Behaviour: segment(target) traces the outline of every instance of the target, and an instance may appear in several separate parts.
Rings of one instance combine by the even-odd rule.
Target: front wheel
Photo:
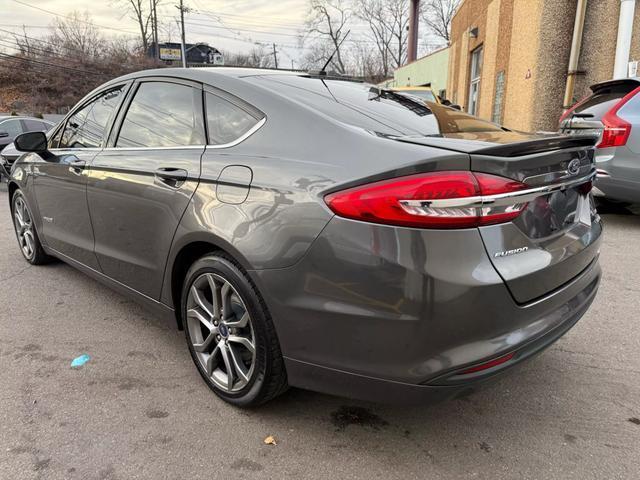
[[[211,254],[195,262],[187,273],[182,293],[182,314],[187,342],[191,356],[205,382],[219,397],[232,404],[243,407],[257,406],[274,398],[287,388],[286,373],[275,329],[264,304],[254,286],[244,272],[228,256],[221,254]]]
[[[51,259],[44,251],[41,244],[33,221],[33,217],[27,203],[26,199],[21,191],[17,190],[13,195],[11,204],[12,208],[12,213],[16,235],[18,240],[19,246],[24,258],[33,265],[39,265],[49,262]]]

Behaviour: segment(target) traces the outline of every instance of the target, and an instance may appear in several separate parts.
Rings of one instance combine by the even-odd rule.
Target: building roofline
[[[453,20],[457,15],[461,9],[461,7],[465,4],[466,0],[461,0],[456,9],[456,10],[451,18],[452,23],[453,21]]]
[[[413,61],[405,64],[395,69],[394,71],[400,69],[429,57],[450,48],[450,45],[447,45],[440,48],[420,57]]]

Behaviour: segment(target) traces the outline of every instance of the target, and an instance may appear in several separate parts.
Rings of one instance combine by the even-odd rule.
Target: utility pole
[[[185,29],[184,22],[184,13],[189,12],[189,8],[184,6],[183,1],[184,0],[180,0],[180,4],[175,7],[179,9],[180,13],[181,40],[181,50],[182,64],[183,68],[187,68],[186,55]]]
[[[410,16],[409,21],[408,42],[407,51],[407,63],[410,63],[416,60],[417,56],[418,32],[420,4],[420,0],[410,0],[410,8],[409,12]]]
[[[152,23],[154,43],[155,47],[154,52],[154,56],[156,60],[159,60],[159,47],[158,28],[157,13],[156,8],[157,4],[157,0],[151,0],[152,4],[152,13],[153,23]]]
[[[277,54],[276,45],[277,44],[273,43],[273,53],[274,57],[275,69],[278,69],[278,61]]]

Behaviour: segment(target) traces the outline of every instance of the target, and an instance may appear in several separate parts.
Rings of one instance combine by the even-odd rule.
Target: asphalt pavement
[[[0,479],[328,479],[447,479],[452,478],[525,479],[629,479],[640,478],[640,216],[621,208],[604,213],[605,233],[601,256],[604,277],[597,299],[587,314],[559,343],[484,390],[467,398],[437,405],[408,408],[354,401],[294,389],[262,408],[247,411],[228,406],[214,396],[202,382],[188,354],[183,333],[170,329],[142,308],[63,263],[31,268],[22,258],[14,238],[4,183],[0,188]],[[69,368],[72,359],[84,353],[92,358],[80,369]],[[274,436],[277,445],[264,445],[265,437]]]

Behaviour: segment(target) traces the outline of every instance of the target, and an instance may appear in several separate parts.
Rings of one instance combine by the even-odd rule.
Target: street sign
[[[161,60],[181,60],[182,56],[181,55],[181,49],[177,48],[172,48],[160,47],[159,51]]]

